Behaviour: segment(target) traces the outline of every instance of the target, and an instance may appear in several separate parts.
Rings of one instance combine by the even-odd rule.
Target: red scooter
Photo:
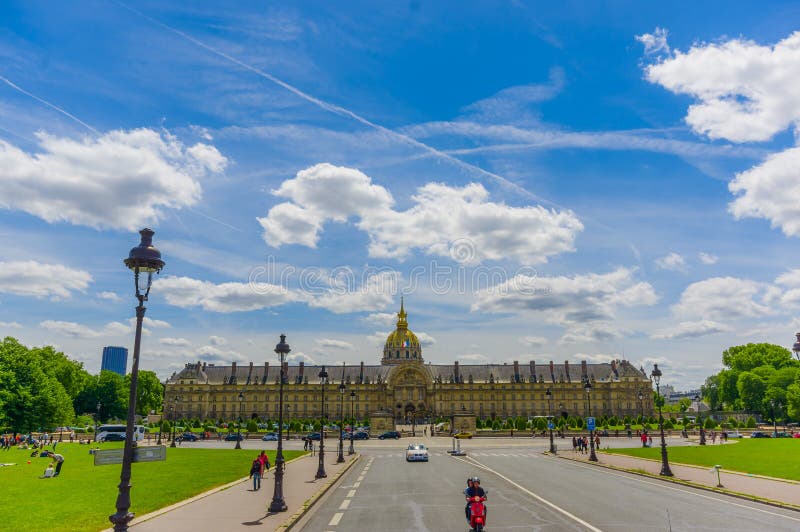
[[[486,509],[484,503],[486,501],[486,497],[477,496],[469,497],[470,509],[470,526],[474,532],[482,532],[484,529],[486,521]]]

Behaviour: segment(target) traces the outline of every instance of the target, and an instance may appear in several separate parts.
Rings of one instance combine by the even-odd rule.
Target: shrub
[[[257,423],[255,419],[251,419],[247,422],[247,426],[246,428],[248,432],[257,432],[258,430]]]
[[[707,418],[706,418],[703,424],[704,428],[708,429],[712,429],[716,427],[717,425],[716,421],[709,417]]]
[[[755,428],[756,428],[757,424],[755,419],[752,415],[747,418],[746,424],[746,428],[750,429]]]

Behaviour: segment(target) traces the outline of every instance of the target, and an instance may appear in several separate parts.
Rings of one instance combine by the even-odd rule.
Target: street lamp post
[[[699,426],[699,434],[700,436],[699,445],[706,445],[706,439],[704,427],[702,421],[700,405],[701,405],[701,398],[698,393],[694,398],[696,402],[697,408],[697,422]]]
[[[173,399],[173,404],[170,408],[171,416],[171,442],[170,447],[174,448],[176,445],[175,439],[176,433],[176,423],[178,412],[178,403],[180,400],[180,396],[175,396]]]
[[[350,413],[351,424],[350,441],[348,455],[353,455],[355,451],[354,450],[354,414],[354,403],[356,398],[356,394],[354,390],[351,390],[350,395],[350,404],[351,402]]]
[[[143,303],[148,300],[153,274],[161,271],[165,264],[161,257],[161,253],[152,244],[153,230],[145,228],[140,231],[141,241],[139,245],[131,249],[128,257],[124,262],[127,267],[134,272],[135,292],[138,303],[136,310],[136,326],[129,395],[129,400],[123,456],[118,495],[116,503],[116,513],[109,516],[109,520],[113,523],[115,531],[127,531],[129,522],[134,518],[134,514],[128,511],[131,505],[130,493],[131,487],[131,466],[133,459],[135,414],[137,394],[139,359],[143,319],[145,315],[146,308]],[[146,274],[147,280],[143,291],[140,290],[139,278],[141,273]]]
[[[777,434],[776,413],[776,404],[774,399],[772,399],[771,401],[770,399],[771,410],[773,422],[773,426],[774,432],[773,437],[777,439]]]
[[[640,390],[638,393],[638,399],[640,403],[640,417],[642,421],[642,423],[644,422],[643,407],[644,393]]]
[[[796,341],[793,345],[792,349],[797,359],[800,360],[800,332],[796,333]]]
[[[346,389],[345,383],[340,383],[338,388],[340,393],[340,417],[339,436],[338,455],[336,463],[343,463],[345,460],[343,452],[343,425],[344,421],[343,412],[343,401]]]
[[[279,421],[278,440],[275,463],[275,482],[273,498],[268,509],[270,513],[282,512],[287,510],[287,505],[284,499],[283,492],[284,462],[282,433],[283,435],[283,387],[285,378],[284,371],[284,364],[285,356],[291,351],[290,347],[285,341],[286,336],[282,334],[280,337],[280,343],[276,345],[275,352],[280,356],[280,373],[279,396]]]
[[[553,438],[553,432],[552,427],[553,423],[552,408],[552,392],[550,388],[547,388],[545,395],[546,395],[548,402],[548,412],[549,414],[548,419],[548,423],[550,446],[550,453],[556,454],[556,451]]]
[[[669,466],[668,459],[666,442],[664,433],[662,407],[662,398],[660,394],[660,381],[662,374],[656,363],[654,367],[651,373],[651,376],[657,387],[657,395],[659,411],[659,424],[661,444],[661,449],[662,467],[660,473],[663,476],[674,476]]]
[[[244,396],[242,392],[238,393],[239,408],[239,412],[237,422],[237,437],[235,449],[242,449],[240,441],[241,439],[241,430],[242,417],[241,415],[242,411],[242,407]]]
[[[591,417],[592,412],[591,409],[591,396],[592,386],[588,376],[585,381],[584,388],[587,395],[589,417]],[[589,461],[598,461],[595,451],[594,438],[594,430],[590,430],[590,452]]]
[[[287,420],[286,425],[286,436],[287,442],[290,438],[290,434],[291,414],[291,405],[287,403],[286,408],[286,416]],[[282,431],[282,427],[278,430]]]
[[[321,381],[321,414],[322,418],[321,422],[320,439],[319,462],[318,469],[315,476],[316,479],[325,478],[327,477],[324,466],[324,450],[325,428],[325,388],[327,383],[328,375],[324,365],[318,375]]]
[[[98,401],[97,405],[96,406],[95,427],[95,441],[97,441],[97,437],[98,433],[99,425],[100,412],[102,404]]]

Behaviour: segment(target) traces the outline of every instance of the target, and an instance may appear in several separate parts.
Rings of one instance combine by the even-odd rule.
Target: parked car
[[[387,439],[400,439],[401,435],[398,431],[388,431],[378,436],[378,439],[382,440]]]
[[[278,439],[278,434],[274,432],[269,432],[271,433],[267,433],[262,437],[262,441],[277,441]]]
[[[795,438],[800,438],[800,432],[797,432],[793,433],[792,437]]]
[[[727,430],[726,433],[728,438],[743,438],[742,434],[736,430]]]
[[[770,435],[767,433],[759,431],[753,431],[750,436],[752,438],[770,438]]]
[[[105,435],[105,437],[100,441],[107,442],[114,442],[125,441],[125,434],[115,433],[109,433]]]
[[[368,440],[370,437],[368,433],[366,432],[361,431],[353,433],[343,435],[345,439],[364,440]]]
[[[181,435],[182,441],[196,442],[199,439],[197,435],[193,433],[189,432],[186,432]]]
[[[306,438],[310,440],[319,441],[321,438],[321,434],[318,432],[312,432],[307,434]]]
[[[429,454],[427,449],[424,445],[420,444],[412,444],[408,446],[406,453],[406,462],[417,461],[423,461],[427,462],[429,459]]]
[[[474,435],[470,432],[463,431],[454,435],[454,438],[459,439],[471,439]]]
[[[225,441],[238,441],[243,441],[244,437],[240,434],[234,433],[230,433],[225,437]]]
[[[772,438],[773,437],[778,438],[790,438],[793,436],[792,435],[786,432],[778,432],[777,434],[773,434]]]

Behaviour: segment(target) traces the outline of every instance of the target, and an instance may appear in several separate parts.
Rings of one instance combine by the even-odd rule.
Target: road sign
[[[591,417],[586,418],[587,424],[587,428],[590,432],[595,430],[595,418]]]
[[[549,422],[548,425],[548,429],[552,430],[553,428],[554,430],[554,424],[551,422]]]
[[[164,461],[166,458],[166,446],[148,446],[144,447],[138,447],[133,449],[133,462],[141,462]],[[121,464],[123,460],[123,449],[109,449],[105,450],[96,450],[94,454],[94,466],[103,465]]]

